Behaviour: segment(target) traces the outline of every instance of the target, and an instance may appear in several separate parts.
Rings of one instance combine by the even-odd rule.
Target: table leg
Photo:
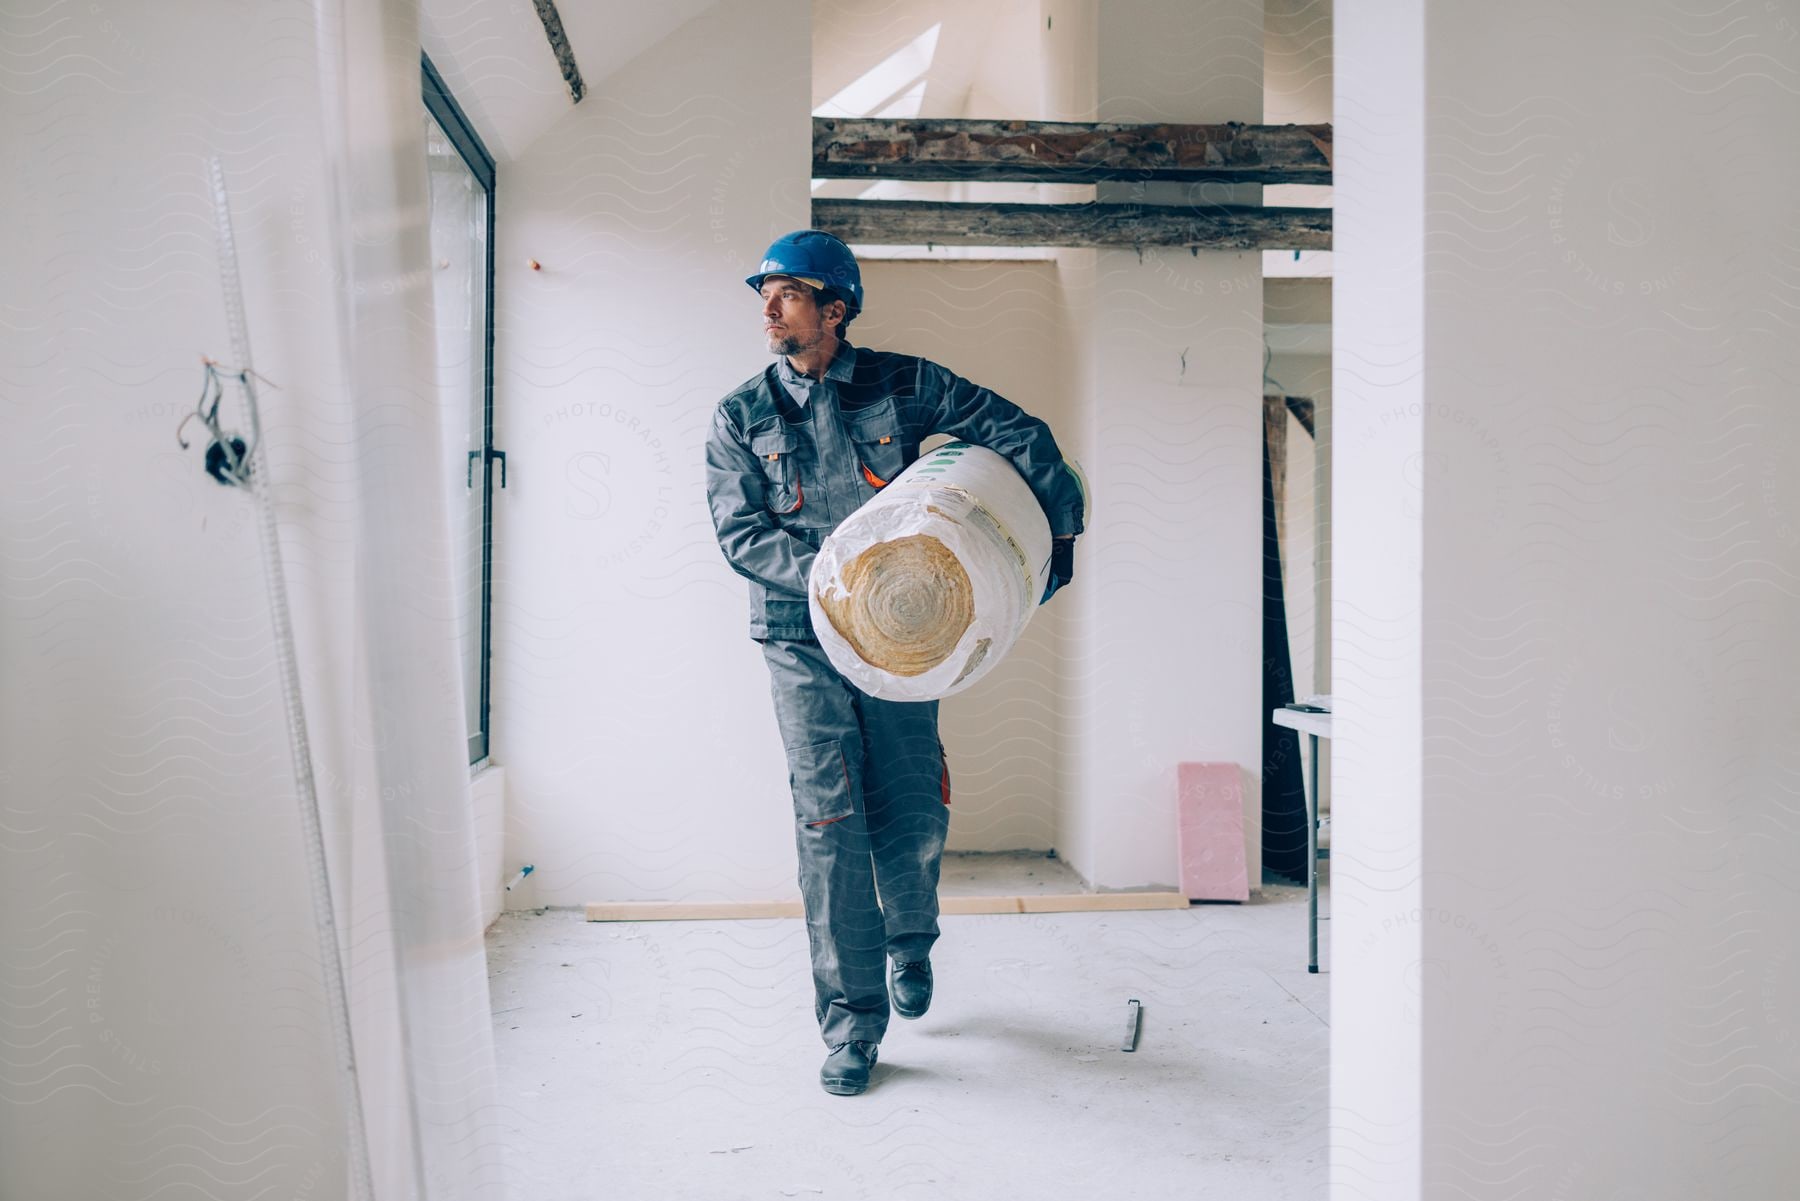
[[[1318,973],[1318,882],[1317,873],[1318,831],[1318,736],[1308,733],[1307,738],[1308,748],[1306,812],[1309,949],[1308,972]]]

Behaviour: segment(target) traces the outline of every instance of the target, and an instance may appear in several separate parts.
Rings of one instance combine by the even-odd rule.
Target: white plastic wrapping
[[[1010,462],[989,449],[953,441],[916,461],[832,532],[816,557],[809,580],[809,605],[814,630],[836,669],[865,693],[887,700],[922,701],[943,698],[971,686],[1003,659],[1026,627],[1048,582],[1051,532],[1038,500]],[[870,650],[875,645],[906,650],[905,636],[919,629],[930,666],[912,661],[890,671],[896,657]],[[885,561],[879,610],[871,617],[869,562]],[[938,649],[953,640],[955,645],[940,657]],[[884,641],[897,630],[900,643]]]

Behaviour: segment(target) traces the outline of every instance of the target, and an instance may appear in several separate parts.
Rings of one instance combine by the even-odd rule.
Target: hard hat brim
[[[773,271],[749,276],[746,281],[753,290],[759,291],[766,280],[773,278],[789,278],[808,285],[816,289],[822,289],[826,286],[823,280],[818,278],[778,271]]]

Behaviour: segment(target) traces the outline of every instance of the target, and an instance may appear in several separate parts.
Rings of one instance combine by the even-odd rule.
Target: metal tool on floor
[[[1128,999],[1128,1014],[1126,1032],[1120,1050],[1126,1052],[1135,1052],[1141,1024],[1142,1004],[1137,998]]]

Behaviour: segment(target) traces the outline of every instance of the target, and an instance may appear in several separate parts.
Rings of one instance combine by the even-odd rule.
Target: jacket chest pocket
[[[751,442],[751,450],[759,462],[765,481],[766,506],[774,513],[785,516],[799,513],[805,502],[804,486],[798,461],[799,439],[793,432],[781,430],[755,436]]]
[[[907,461],[899,418],[890,402],[877,411],[851,418],[847,421],[847,432],[857,454],[861,473],[869,486],[878,490],[884,487],[905,469]]]

